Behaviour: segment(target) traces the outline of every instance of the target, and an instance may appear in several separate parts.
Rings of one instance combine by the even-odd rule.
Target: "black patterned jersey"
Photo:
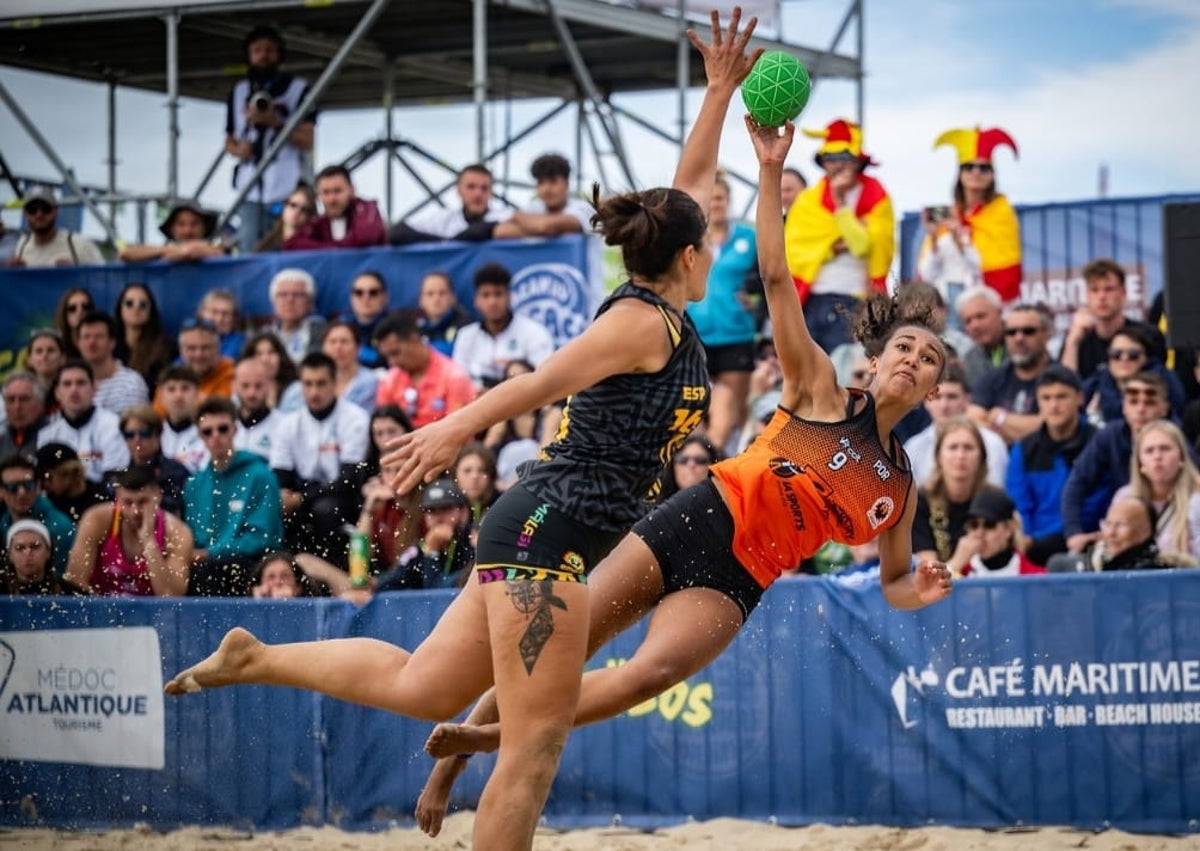
[[[627,282],[614,291],[597,312],[597,318],[621,298],[637,298],[656,307],[662,315],[664,331],[671,339],[673,351],[666,365],[656,373],[631,373],[611,376],[569,397],[557,435],[522,475],[521,484],[545,502],[599,530],[624,532],[647,511],[658,489],[657,476],[692,430],[701,422],[709,403],[709,382],[704,351],[691,320],[651,291]]]

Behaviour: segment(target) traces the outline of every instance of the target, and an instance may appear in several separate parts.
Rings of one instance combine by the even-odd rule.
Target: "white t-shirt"
[[[126,468],[130,462],[129,450],[120,433],[118,415],[97,406],[88,420],[77,428],[71,425],[60,413],[39,430],[37,438],[38,448],[53,442],[63,443],[74,448],[84,466],[86,476],[90,481],[101,482],[104,472]]]
[[[430,207],[409,218],[406,223],[415,230],[445,239],[451,239],[468,227],[468,223],[461,206],[452,209],[437,207]],[[512,213],[507,210],[489,209],[483,218],[489,222],[499,222],[507,220]]]
[[[191,473],[196,473],[210,462],[210,453],[201,439],[196,424],[190,424],[184,429],[176,431],[169,422],[164,421],[161,442],[161,448],[164,455],[179,462]]]
[[[331,413],[322,420],[316,419],[306,406],[292,413],[283,415],[283,421],[273,436],[270,455],[271,469],[293,471],[300,479],[328,484],[337,480],[343,464],[360,463],[365,460],[369,439],[369,415],[356,405],[339,399]]]
[[[60,259],[70,265],[102,265],[105,261],[97,246],[90,239],[58,227],[52,240],[46,244],[40,245],[34,240],[32,234],[26,234],[20,240],[14,253],[14,258],[21,260],[28,268],[49,267],[59,265]]]
[[[478,321],[460,329],[456,335],[453,350],[453,360],[465,369],[477,386],[496,383],[502,378],[505,365],[512,360],[527,360],[536,368],[554,352],[554,343],[549,331],[537,321],[515,313],[509,325],[496,336],[489,334]]]
[[[276,434],[283,423],[286,415],[277,410],[272,410],[265,417],[249,427],[245,426],[239,419],[234,439],[234,449],[249,451],[254,453],[269,461],[271,457],[271,448],[274,442]]]
[[[932,424],[904,442],[904,448],[909,457],[915,482],[918,487],[925,485],[932,473],[935,466],[936,426]],[[980,431],[987,455],[988,483],[1003,489],[1005,485],[1008,463],[1009,450],[1004,440],[992,430],[981,427]]]

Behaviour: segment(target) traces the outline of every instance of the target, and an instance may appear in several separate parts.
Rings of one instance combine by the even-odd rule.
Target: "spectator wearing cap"
[[[1032,540],[1028,552],[1036,563],[1045,564],[1053,553],[1066,551],[1066,541],[1063,533],[1062,494],[1074,463],[1097,430],[1081,413],[1082,396],[1080,379],[1073,370],[1059,364],[1051,364],[1043,371],[1036,384],[1037,401],[1042,423],[1038,430],[1014,444],[1009,457],[1005,488],[1015,502],[1026,533]]]
[[[87,238],[59,227],[57,223],[59,207],[53,191],[46,187],[37,187],[27,192],[22,199],[24,216],[28,231],[18,242],[12,256],[7,263],[12,266],[32,268],[62,266],[99,265],[105,262],[97,246]]]
[[[118,414],[94,405],[95,387],[92,368],[85,361],[73,360],[68,362],[59,370],[55,392],[60,410],[50,422],[38,432],[38,447],[55,442],[67,444],[75,450],[84,466],[87,478],[95,482],[101,481],[106,471],[122,469],[129,464],[129,452],[120,434]]]
[[[453,360],[466,371],[478,389],[492,388],[503,379],[506,365],[513,360],[525,360],[537,368],[554,352],[554,343],[550,334],[542,324],[525,316],[514,313],[511,302],[511,272],[499,262],[488,262],[478,268],[474,276],[474,306],[481,319],[460,329],[456,335],[453,352]]]
[[[443,477],[426,487],[421,498],[424,533],[416,543],[401,553],[395,566],[380,577],[375,592],[462,587],[475,563],[475,551],[470,538],[470,510],[468,500],[451,478]]]
[[[331,165],[322,169],[316,176],[315,185],[323,213],[312,218],[284,242],[283,250],[310,250],[367,247],[386,244],[387,238],[387,227],[376,203],[356,196],[349,170],[341,165]]]
[[[52,568],[54,548],[49,530],[41,522],[31,519],[22,519],[9,526],[5,535],[6,555],[5,563],[0,568],[0,594],[11,595],[43,595],[54,596],[77,593],[76,589],[61,580]]]
[[[211,321],[199,318],[187,318],[181,325],[178,340],[182,365],[190,370],[195,380],[198,402],[210,396],[222,396],[227,397],[231,396],[234,373],[234,360],[221,355],[219,330]],[[163,399],[163,387],[167,380],[165,372],[160,378],[154,402],[155,409],[163,416],[170,416],[173,423],[176,417],[169,413]]]
[[[976,423],[1001,435],[1010,445],[1036,430],[1041,424],[1037,409],[1036,382],[1041,373],[1052,361],[1048,348],[1053,326],[1053,318],[1044,306],[1022,303],[1014,306],[1004,318],[1004,335],[1007,357],[1004,363],[986,374],[972,389],[973,398],[968,413]]]
[[[44,424],[45,392],[33,373],[21,371],[10,374],[4,381],[2,393],[6,423],[0,430],[0,459],[18,451],[30,458],[35,457],[37,433]]]
[[[84,467],[75,450],[64,443],[48,443],[38,449],[35,460],[37,477],[44,493],[54,507],[69,518],[76,526],[87,509],[109,499],[108,487],[103,483],[91,481],[86,477]]]
[[[178,200],[171,208],[159,229],[167,241],[164,245],[157,246],[141,244],[128,245],[119,252],[120,259],[126,262],[141,262],[155,260],[162,260],[170,262],[195,262],[209,257],[224,256],[227,252],[227,246],[214,241],[219,215],[214,211],[203,209],[195,200]]]
[[[81,320],[78,332],[78,345],[82,359],[91,367],[95,383],[94,401],[98,407],[118,414],[130,407],[148,403],[149,392],[145,379],[136,371],[124,365],[115,355],[118,339],[118,330],[116,320],[108,314],[98,311],[91,311]]]
[[[314,313],[316,286],[313,276],[303,269],[289,268],[276,273],[269,285],[269,296],[274,312],[272,322],[265,328],[280,340],[293,363],[298,364],[307,355],[320,350],[320,340],[326,324],[325,319]]]
[[[1020,517],[1012,500],[1000,489],[988,487],[976,494],[968,508],[964,539],[970,542],[973,553],[958,574],[963,577],[1004,577],[1045,573],[1046,569],[1031,561],[1023,551],[1025,544]]]
[[[416,427],[439,420],[475,399],[476,391],[470,376],[454,361],[432,348],[424,339],[416,320],[406,313],[395,311],[381,322],[376,335],[376,346],[391,368],[379,381],[376,399],[377,408],[391,404],[398,406]]]
[[[0,498],[3,502],[4,510],[0,515],[0,535],[7,535],[13,526],[24,521],[35,521],[43,525],[54,547],[53,565],[56,576],[64,576],[67,566],[67,556],[75,535],[75,523],[66,515],[57,509],[41,491],[40,482],[35,466],[29,459],[19,455],[10,455],[0,461]]]
[[[164,509],[178,516],[183,517],[183,492],[185,484],[191,473],[180,461],[165,456],[162,450],[163,420],[152,407],[145,404],[130,407],[120,414],[120,431],[130,450],[130,466],[143,466],[150,470],[161,490],[161,504]],[[115,480],[116,473],[106,474],[106,484]]]

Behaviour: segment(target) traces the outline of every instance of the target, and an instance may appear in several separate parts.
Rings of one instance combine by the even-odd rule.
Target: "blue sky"
[[[978,124],[1003,127],[1019,142],[1020,158],[1001,150],[996,159],[999,186],[1018,204],[1096,197],[1100,164],[1108,165],[1110,196],[1151,195],[1200,189],[1200,164],[1192,140],[1200,136],[1200,114],[1187,81],[1200,80],[1200,2],[1181,0],[866,0],[866,147],[882,165],[874,172],[890,189],[900,212],[945,200],[956,171],[951,149],[931,149],[933,139],[946,128]],[[104,91],[101,87],[0,68],[1,79],[85,181],[104,183]],[[119,185],[137,191],[160,191],[165,187],[166,161],[164,96],[123,90],[119,93]],[[455,163],[474,158],[471,108],[441,107],[397,112],[396,127],[403,136]],[[181,191],[190,194],[220,147],[224,110],[218,105],[187,101],[182,113]],[[781,28],[786,39],[809,46],[826,46],[849,0],[785,0]],[[379,112],[325,113],[318,125],[318,162],[335,162],[383,131]],[[515,148],[495,169],[522,179],[529,160],[554,148],[573,157],[574,120],[564,114]],[[642,187],[670,181],[676,149],[637,127],[627,127],[625,144],[635,151],[635,176]],[[854,111],[854,88],[846,82],[822,81],[798,123],[813,128]],[[6,114],[0,121],[0,149],[17,172],[50,175],[53,169]],[[724,165],[753,177],[753,155],[740,123],[740,104],[735,97],[721,151]],[[623,97],[617,103],[671,131],[676,125],[676,96],[667,93]],[[497,104],[488,110],[487,137],[495,145],[509,120],[517,127],[551,107],[542,103]],[[382,199],[382,168],[377,161],[356,174],[361,195]],[[217,208],[231,199],[226,163],[202,199]],[[816,142],[798,136],[791,159],[810,175]],[[397,175],[397,214],[419,200],[416,185]],[[687,95],[689,120],[699,103],[699,91]],[[749,201],[749,191],[735,188],[735,208]],[[585,161],[581,172],[590,180],[598,174],[593,164]],[[529,193],[517,189],[510,196],[519,204]]]

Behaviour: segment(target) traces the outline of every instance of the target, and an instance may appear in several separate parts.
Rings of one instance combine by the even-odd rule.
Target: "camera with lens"
[[[252,93],[249,97],[247,103],[252,111],[261,115],[267,115],[273,111],[275,104],[275,99],[268,91],[260,90]]]

